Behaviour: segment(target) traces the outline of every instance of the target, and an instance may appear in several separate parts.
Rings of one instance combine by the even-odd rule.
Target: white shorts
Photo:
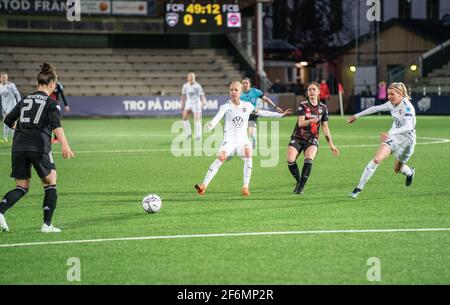
[[[225,152],[227,156],[233,156],[235,155],[244,156],[245,150],[245,148],[252,148],[252,144],[250,142],[248,138],[245,139],[247,140],[241,141],[229,141],[225,140],[222,144],[221,149],[220,147],[219,152]]]
[[[6,104],[2,104],[2,116],[3,118],[13,110],[15,106],[15,104],[11,104],[10,103]]]
[[[411,141],[413,140],[408,141],[400,142],[395,138],[389,138],[388,140],[383,143],[388,146],[391,150],[391,153],[395,155],[397,160],[404,164],[408,162],[412,155],[413,155],[416,143],[416,141]]]
[[[201,102],[190,101],[186,101],[186,104],[184,110],[187,111],[191,110],[194,113],[201,113],[202,111]]]

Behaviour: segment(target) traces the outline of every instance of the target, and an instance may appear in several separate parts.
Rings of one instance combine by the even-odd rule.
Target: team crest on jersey
[[[244,113],[247,111],[247,108],[243,107],[245,108],[242,109]]]
[[[239,116],[237,116],[233,118],[232,122],[235,127],[238,128],[242,127],[242,126],[244,122],[243,118]]]
[[[400,108],[399,113],[400,116],[401,114],[402,116],[403,112]]]
[[[167,13],[166,16],[166,21],[169,26],[172,27],[176,26],[179,20],[179,15],[176,13]]]
[[[323,110],[321,109],[319,109],[319,113],[322,114],[323,112]]]

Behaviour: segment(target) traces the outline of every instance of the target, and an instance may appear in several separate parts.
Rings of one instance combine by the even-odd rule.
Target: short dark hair
[[[244,81],[249,81],[250,84],[252,84],[252,82],[250,78],[249,77],[245,77],[241,80]]]

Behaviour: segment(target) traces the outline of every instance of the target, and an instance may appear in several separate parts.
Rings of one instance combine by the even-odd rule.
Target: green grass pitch
[[[12,232],[0,235],[0,245],[58,241],[91,240],[110,238],[234,233],[303,231],[450,228],[450,143],[442,139],[450,139],[450,117],[418,117],[416,151],[409,163],[416,168],[416,178],[412,187],[404,187],[404,176],[393,174],[393,156],[382,164],[357,201],[347,196],[356,185],[364,168],[376,151],[380,132],[387,131],[393,120],[387,116],[375,116],[361,119],[354,125],[348,125],[342,118],[334,116],[329,123],[335,143],[342,150],[339,157],[333,157],[323,138],[304,196],[293,195],[294,182],[285,163],[286,146],[295,122],[294,116],[280,121],[279,163],[273,168],[261,168],[260,156],[254,158],[250,198],[241,198],[242,162],[238,157],[225,163],[203,197],[197,195],[192,185],[201,182],[214,157],[175,157],[169,152],[174,135],[170,131],[174,118],[154,119],[64,119],[63,123],[76,158],[72,160],[62,160],[59,146],[54,147],[58,176],[59,200],[53,223],[64,231],[55,235],[41,235],[43,189],[34,172],[30,193],[5,215]],[[79,257],[81,265],[81,284],[341,284],[450,284],[450,231],[433,232],[389,232],[299,234],[161,239],[0,247],[0,284],[74,284],[67,280],[68,258]],[[10,146],[4,144],[0,149],[0,197],[14,186],[10,173]],[[146,214],[141,207],[141,199],[150,192],[162,196],[163,206],[158,214]],[[380,258],[381,282],[368,282],[368,258]]]

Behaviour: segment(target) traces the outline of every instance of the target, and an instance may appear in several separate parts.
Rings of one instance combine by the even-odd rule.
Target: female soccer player
[[[62,155],[65,160],[75,156],[70,148],[60,121],[60,106],[48,96],[54,91],[58,77],[50,64],[44,63],[37,77],[38,86],[37,91],[27,96],[15,106],[13,110],[6,116],[4,122],[11,128],[16,129],[12,147],[12,170],[11,177],[15,178],[16,188],[7,193],[0,202],[0,231],[9,231],[4,214],[28,192],[30,186],[31,172],[31,166],[34,167],[43,184],[45,193],[43,204],[44,222],[41,229],[42,233],[53,233],[61,231],[52,225],[52,219],[57,203],[57,193],[56,186],[57,174],[51,151],[51,139],[52,131],[57,135],[62,145]]]
[[[264,95],[262,91],[252,86],[250,78],[246,77],[242,80],[243,91],[240,97],[242,101],[250,102],[254,107],[257,107],[258,100],[262,100],[265,104],[266,103],[270,104],[278,113],[283,113],[283,109],[277,107],[271,99]],[[252,148],[256,150],[257,142],[257,125],[258,115],[253,114],[249,116],[248,134],[252,142]]]
[[[395,173],[401,173],[406,176],[406,187],[412,184],[415,173],[414,168],[410,168],[406,164],[413,154],[416,142],[416,136],[415,129],[416,123],[415,110],[410,101],[411,100],[406,87],[403,83],[392,83],[388,88],[388,102],[382,105],[372,107],[348,118],[348,123],[354,123],[359,117],[385,111],[390,111],[394,121],[391,129],[387,133],[383,132],[380,136],[381,144],[373,160],[371,160],[365,169],[358,185],[351,194],[351,197],[356,198],[363,189],[365,185],[374,173],[381,162],[394,153],[396,157],[394,164],[394,169]]]
[[[20,95],[15,84],[8,81],[8,73],[0,73],[0,97],[2,109],[2,117],[5,118],[6,116],[14,107],[21,99]],[[10,129],[5,123],[3,130],[3,138],[1,142],[3,144],[7,144],[10,130]]]
[[[70,108],[64,94],[64,87],[61,82],[57,81],[55,89],[50,96],[52,98],[59,103],[60,100],[62,100],[64,104],[64,110],[65,112],[69,112],[70,110]],[[56,135],[55,134],[52,140],[52,144],[60,143],[59,142],[59,141]]]
[[[287,158],[288,166],[291,173],[296,180],[297,184],[293,192],[299,194],[303,194],[303,190],[310,175],[314,159],[318,151],[319,141],[319,136],[320,124],[322,124],[327,142],[334,155],[339,155],[339,150],[333,143],[328,123],[328,111],[327,106],[319,101],[320,97],[320,84],[313,82],[307,85],[308,99],[300,103],[298,110],[298,120],[292,135],[290,143],[288,147]],[[304,155],[304,163],[301,175],[296,161],[298,157],[303,151]]]
[[[201,140],[202,136],[202,106],[206,104],[205,94],[203,90],[201,85],[196,81],[196,77],[194,73],[190,72],[187,76],[187,83],[184,84],[182,88],[181,104],[181,108],[183,112],[182,116],[184,125],[184,130],[186,138],[190,139],[192,135],[191,127],[189,121],[189,115],[191,111],[194,115],[195,135],[197,140]]]
[[[204,195],[209,184],[217,173],[224,162],[231,153],[236,152],[244,158],[244,180],[242,192],[244,196],[250,196],[249,186],[252,168],[252,147],[247,135],[249,116],[253,114],[264,117],[280,118],[293,112],[289,109],[282,113],[278,113],[260,110],[255,108],[251,103],[243,101],[240,98],[242,91],[242,84],[235,80],[230,86],[230,94],[231,100],[227,103],[221,106],[218,112],[211,122],[207,123],[207,129],[212,130],[225,115],[224,138],[222,146],[219,150],[217,159],[211,165],[202,184],[194,186],[200,195]]]

